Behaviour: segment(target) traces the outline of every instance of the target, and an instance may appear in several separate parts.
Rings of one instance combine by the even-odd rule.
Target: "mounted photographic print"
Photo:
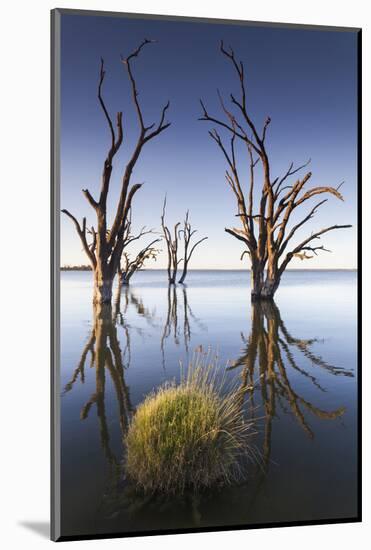
[[[360,130],[360,29],[140,15],[57,9],[52,12],[52,539],[63,540],[360,521],[360,453],[359,278]]]

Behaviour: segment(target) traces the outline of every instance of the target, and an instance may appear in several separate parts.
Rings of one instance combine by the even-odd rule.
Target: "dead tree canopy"
[[[168,276],[168,280],[169,284],[175,284],[177,274],[178,266],[183,259],[178,259],[178,229],[180,225],[180,222],[177,222],[174,226],[173,235],[171,232],[165,221],[166,207],[166,198],[165,196],[161,218],[161,225],[167,248],[168,259],[167,270]]]
[[[296,224],[289,226],[291,215],[308,200],[318,195],[329,194],[341,200],[340,185],[336,187],[321,185],[305,190],[305,186],[313,174],[309,171],[292,183],[292,177],[307,166],[309,162],[297,167],[292,163],[281,177],[272,178],[269,158],[266,147],[266,136],[271,120],[268,116],[260,130],[253,121],[248,110],[246,92],[244,64],[237,60],[233,50],[225,48],[222,41],[220,49],[223,55],[230,61],[238,78],[240,93],[238,98],[230,94],[231,108],[227,108],[221,95],[218,91],[221,108],[225,118],[218,118],[210,114],[201,100],[202,114],[199,120],[210,122],[216,126],[208,133],[221,151],[226,161],[227,167],[225,175],[227,182],[236,199],[239,227],[225,228],[225,231],[243,243],[245,248],[241,258],[246,253],[250,256],[252,281],[251,295],[253,299],[272,299],[278,287],[283,273],[293,258],[307,259],[321,251],[326,251],[323,245],[317,246],[313,243],[326,233],[338,229],[351,227],[351,225],[333,225],[311,233],[308,237],[295,246],[289,246],[297,231],[313,217],[317,211],[328,199],[322,199]],[[249,168],[249,179],[246,192],[246,183],[242,181],[237,161],[237,143],[241,144],[246,152]],[[260,163],[262,171],[262,178],[259,189],[259,199],[256,200],[255,166]],[[228,135],[228,139],[222,139],[217,127]],[[242,164],[247,163],[243,157]]]
[[[128,246],[148,235],[154,235],[155,233],[154,229],[147,229],[147,226],[142,227],[138,233],[134,233],[132,230],[132,209],[129,210],[123,235],[123,251],[121,259],[118,266],[118,280],[119,290],[120,290],[122,286],[129,284],[130,280],[134,273],[142,268],[147,260],[152,259],[156,259],[160,251],[152,245],[161,241],[161,238],[155,238],[138,252],[137,254],[130,254],[127,250]]]
[[[127,252],[124,252],[122,257],[121,264],[118,270],[119,278],[119,284],[122,286],[128,285],[132,276],[138,271],[143,268],[144,265],[147,260],[152,259],[156,260],[158,254],[161,251],[153,246],[156,243],[160,241],[160,239],[155,239],[143,248],[138,254],[133,257]]]
[[[189,220],[189,211],[187,211],[184,222],[183,229],[179,230],[179,237],[183,236],[184,244],[184,255],[183,270],[179,283],[183,284],[187,275],[188,267],[190,261],[193,253],[197,246],[207,239],[209,237],[204,237],[194,243],[192,247],[191,241],[197,230],[193,229]]]
[[[187,210],[183,224],[183,229],[178,229],[182,222],[177,222],[174,226],[173,235],[165,222],[166,200],[166,196],[163,205],[163,209],[161,219],[161,224],[164,236],[167,246],[168,260],[168,264],[167,268],[169,284],[175,284],[179,264],[183,261],[183,269],[182,274],[179,280],[179,283],[183,284],[187,275],[188,270],[188,266],[194,251],[198,245],[204,241],[209,237],[204,237],[192,244],[192,239],[197,230],[193,229],[189,219],[189,211]],[[178,259],[179,241],[183,239],[184,243],[184,251],[183,258]]]
[[[94,302],[99,303],[111,302],[113,280],[117,271],[124,247],[124,236],[128,216],[134,196],[143,184],[137,183],[131,185],[132,173],[145,145],[169,127],[170,123],[165,121],[165,118],[169,103],[163,107],[158,122],[146,125],[138,95],[137,85],[133,74],[132,65],[144,47],[153,41],[145,39],[127,58],[121,57],[121,61],[126,70],[130,83],[133,103],[136,111],[139,128],[139,133],[134,148],[123,172],[121,188],[114,218],[112,225],[108,227],[107,214],[107,199],[109,192],[114,158],[122,146],[124,135],[123,129],[122,112],[117,112],[115,126],[102,96],[102,89],[105,76],[104,61],[101,59],[100,75],[98,87],[98,100],[109,130],[110,142],[108,152],[104,161],[100,193],[97,201],[92,195],[88,189],[83,189],[83,194],[94,211],[96,218],[96,225],[87,230],[86,217],[80,223],[75,216],[65,209],[61,211],[73,221],[85,252],[89,259],[94,275]],[[88,233],[92,236],[88,243]]]

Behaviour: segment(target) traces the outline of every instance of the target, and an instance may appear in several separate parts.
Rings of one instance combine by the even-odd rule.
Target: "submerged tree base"
[[[253,302],[264,301],[269,301],[273,302],[274,300],[274,294],[257,294],[252,292],[251,295],[251,299]]]
[[[241,405],[241,391],[235,390],[222,397],[215,378],[214,368],[201,366],[189,367],[188,376],[178,384],[167,384],[146,398],[138,408],[130,426],[126,440],[127,452],[127,473],[129,478],[136,483],[139,488],[149,493],[181,494],[188,490],[196,492],[206,488],[233,484],[246,478],[246,459],[250,457],[250,449],[249,440],[253,432],[251,422],[245,422]]]

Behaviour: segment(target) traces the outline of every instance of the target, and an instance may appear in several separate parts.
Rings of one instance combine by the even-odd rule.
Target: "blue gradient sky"
[[[61,163],[61,207],[69,210],[80,218],[87,216],[89,226],[95,222],[94,214],[80,190],[87,187],[97,198],[103,162],[109,142],[109,133],[97,100],[97,87],[100,57],[105,58],[106,72],[104,95],[110,113],[123,110],[124,146],[116,157],[110,195],[109,210],[111,217],[116,203],[123,169],[139,131],[126,72],[120,61],[120,53],[127,55],[145,38],[158,40],[158,44],[148,45],[133,64],[146,123],[156,122],[162,106],[169,98],[168,120],[172,122],[170,128],[146,146],[134,172],[132,182],[146,182],[133,201],[133,221],[136,229],[143,225],[158,228],[163,198],[167,192],[169,225],[182,218],[187,207],[191,212],[191,219],[201,236],[207,235],[209,239],[194,253],[193,268],[243,268],[247,264],[239,262],[243,244],[224,232],[224,227],[236,225],[234,197],[224,181],[225,162],[215,143],[208,136],[209,123],[197,121],[200,114],[199,97],[203,98],[210,114],[220,114],[216,91],[218,87],[227,99],[230,92],[238,93],[238,84],[231,66],[218,50],[220,39],[233,46],[237,56],[244,61],[247,77],[248,103],[254,120],[260,128],[268,114],[272,120],[266,142],[271,161],[271,173],[274,178],[283,173],[292,160],[299,165],[311,157],[312,185],[336,185],[345,180],[342,190],[346,203],[331,197],[314,219],[297,234],[299,242],[312,231],[336,223],[353,223],[352,229],[334,231],[323,238],[321,243],[333,251],[304,262],[297,260],[291,261],[290,268],[356,268],[357,126],[357,40],[355,32],[334,32],[246,26],[69,15],[62,15]],[[88,263],[72,223],[61,215],[61,264]],[[156,262],[147,267],[165,267],[166,258],[164,251]],[[299,212],[300,220],[315,203],[316,197]],[[246,160],[240,156],[242,167]]]

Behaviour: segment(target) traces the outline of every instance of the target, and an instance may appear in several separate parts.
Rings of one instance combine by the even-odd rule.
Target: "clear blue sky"
[[[224,232],[224,227],[236,225],[234,197],[224,181],[225,162],[215,143],[208,137],[209,123],[197,121],[200,114],[199,97],[203,98],[211,114],[220,114],[216,88],[228,99],[230,92],[238,93],[238,84],[231,66],[218,50],[220,40],[233,47],[238,57],[244,61],[247,79],[248,102],[253,119],[260,128],[268,114],[272,119],[267,140],[273,178],[283,173],[291,161],[300,164],[311,157],[312,185],[337,185],[343,180],[344,203],[331,196],[318,214],[297,236],[301,240],[312,231],[337,223],[352,223],[354,228],[328,233],[320,243],[333,251],[304,262],[293,260],[291,268],[356,268],[357,118],[357,40],[355,32],[334,32],[171,21],[159,21],[74,15],[62,15],[61,207],[68,209],[80,219],[85,215],[89,225],[95,222],[94,214],[80,190],[87,187],[97,198],[103,163],[109,142],[109,133],[97,100],[97,87],[100,59],[104,57],[106,68],[104,95],[110,113],[123,110],[124,146],[115,159],[109,210],[111,217],[117,199],[123,168],[137,136],[138,129],[126,72],[120,61],[120,54],[127,55],[145,38],[154,39],[157,43],[146,47],[133,65],[146,123],[155,122],[164,104],[169,99],[168,119],[173,125],[146,146],[134,172],[132,182],[146,182],[135,198],[133,206],[133,222],[136,229],[144,225],[159,228],[163,198],[167,192],[169,225],[183,218],[186,207],[190,209],[192,221],[201,235],[210,237],[194,255],[193,268],[244,268],[247,264],[239,261],[243,244]],[[61,215],[61,264],[88,263],[71,221]],[[164,251],[158,261],[147,267],[165,267],[166,258]],[[299,212],[300,219],[315,203],[315,197]]]

